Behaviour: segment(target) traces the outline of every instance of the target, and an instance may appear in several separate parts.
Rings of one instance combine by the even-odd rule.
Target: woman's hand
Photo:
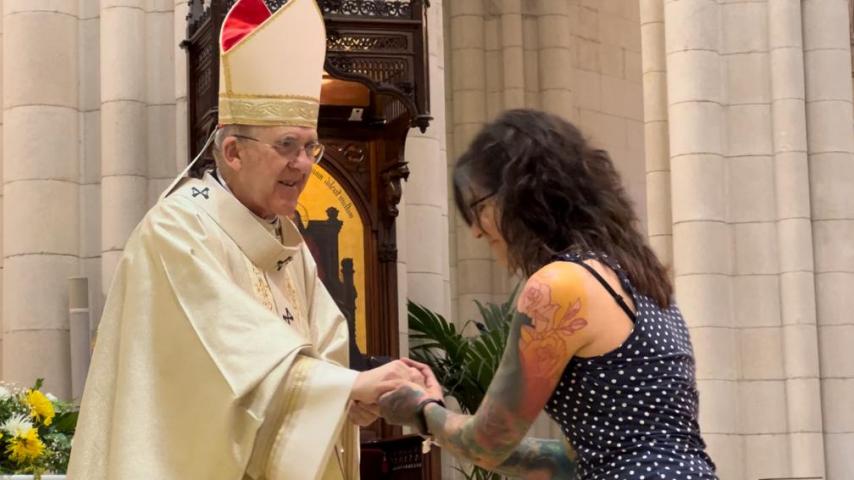
[[[379,400],[379,406],[381,415],[388,423],[396,425],[405,425],[420,430],[420,420],[418,414],[418,409],[422,402],[430,398],[426,389],[419,385],[409,382],[401,385],[396,389],[381,396]]]
[[[419,431],[422,427],[418,412],[419,406],[427,399],[443,400],[443,388],[436,378],[430,367],[425,364],[410,359],[404,358],[400,360],[411,369],[417,370],[424,380],[424,384],[420,385],[413,383],[404,383],[394,390],[380,397],[379,404],[381,416],[391,424],[412,426]]]

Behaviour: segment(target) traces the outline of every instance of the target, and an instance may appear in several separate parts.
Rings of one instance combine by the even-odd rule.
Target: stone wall
[[[402,352],[407,352],[409,343],[405,300],[410,299],[446,316],[450,313],[450,284],[448,196],[446,170],[447,147],[445,113],[445,39],[443,33],[445,1],[431,0],[427,18],[430,85],[430,111],[433,119],[425,134],[413,128],[407,137],[405,158],[412,173],[405,185],[400,217],[397,222],[399,255],[398,269],[399,275],[399,298],[401,302],[400,331]]]
[[[632,0],[562,0],[520,1],[463,0],[446,6],[446,54],[449,70],[447,85],[449,170],[480,128],[504,110],[512,108],[539,108],[559,114],[578,125],[594,144],[609,151],[627,186],[641,218],[645,217],[645,188],[643,154],[643,110],[641,77],[639,4]],[[467,227],[453,210],[451,228],[451,278],[452,316],[461,324],[478,316],[473,299],[502,302],[518,280],[508,278],[503,267],[495,264],[485,243],[472,238]]]
[[[186,61],[176,45],[183,37],[185,0],[4,0],[3,5],[3,126],[4,207],[3,292],[3,379],[28,383],[40,376],[45,377],[48,389],[59,395],[69,396],[67,277],[88,276],[92,319],[99,318],[104,296],[128,235],[177,171],[176,158],[185,159],[185,108],[184,79],[179,75]]]
[[[650,235],[658,254],[673,267],[678,300],[692,331],[701,399],[701,424],[722,478],[743,479],[812,476],[843,480],[854,474],[852,435],[851,411],[854,356],[841,346],[854,342],[849,292],[854,290],[854,252],[850,246],[854,215],[852,140],[850,43],[847,0],[721,2],[710,0],[643,0],[642,16],[647,176]]]

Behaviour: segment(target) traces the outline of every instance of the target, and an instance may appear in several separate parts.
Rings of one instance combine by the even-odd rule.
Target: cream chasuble
[[[129,239],[114,278],[99,328],[69,467],[70,480],[186,480],[251,480],[358,479],[358,429],[347,420],[349,394],[357,373],[343,367],[348,364],[348,331],[346,321],[317,276],[315,263],[295,227],[287,218],[281,221],[281,231],[272,232],[208,173],[204,179],[185,179],[148,213]]]

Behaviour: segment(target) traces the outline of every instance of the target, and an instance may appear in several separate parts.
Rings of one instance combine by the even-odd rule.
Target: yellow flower
[[[42,421],[45,426],[50,426],[55,415],[55,411],[53,405],[47,397],[40,390],[29,390],[26,394],[26,401],[30,408],[30,416],[35,419]]]
[[[19,464],[23,464],[39,458],[44,453],[45,447],[44,443],[39,439],[36,428],[30,428],[24,435],[14,437],[11,439],[7,448],[7,452],[12,460]]]

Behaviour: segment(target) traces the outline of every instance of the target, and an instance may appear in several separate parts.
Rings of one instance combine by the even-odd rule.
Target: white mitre
[[[314,0],[291,0],[272,14],[263,0],[239,0],[230,10],[223,23],[220,41],[219,124],[266,125],[281,125],[317,128],[324,61],[326,50],[326,33],[322,13]]]

